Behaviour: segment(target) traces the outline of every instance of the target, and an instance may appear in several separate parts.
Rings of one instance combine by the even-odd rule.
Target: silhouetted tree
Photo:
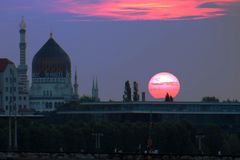
[[[219,99],[214,96],[211,97],[207,96],[208,97],[203,97],[202,100],[202,102],[206,102],[217,103],[219,102]]]
[[[226,100],[221,101],[224,103],[238,103],[240,102],[236,99],[234,99],[230,100],[229,98]]]
[[[131,92],[130,82],[127,80],[125,83],[125,88],[123,97],[123,101],[128,102],[132,101]]]
[[[165,97],[165,102],[173,102],[173,97],[167,93]]]
[[[170,97],[168,93],[167,93],[165,97],[165,102],[169,102],[170,101]]]
[[[80,97],[79,101],[82,102],[94,102],[96,100],[91,97],[92,96],[82,95],[84,96]]]
[[[133,101],[139,101],[139,97],[140,97],[138,93],[138,84],[135,80],[133,84],[134,86],[133,97]]]
[[[172,102],[173,102],[173,98],[170,94],[169,101]]]

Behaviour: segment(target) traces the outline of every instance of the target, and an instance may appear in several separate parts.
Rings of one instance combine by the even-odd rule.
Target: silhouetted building
[[[98,82],[97,77],[95,81],[93,78],[92,91],[92,99],[95,101],[100,101],[98,93]]]
[[[78,86],[79,88],[78,81],[77,69],[77,67],[75,71],[74,84],[74,89],[73,98],[74,100],[78,100],[79,99]]]
[[[21,91],[20,93],[20,87],[18,71],[14,63],[9,60],[5,58],[0,58],[0,112],[2,112],[2,114],[17,114],[24,109],[26,109],[30,106],[27,106],[28,98],[24,93],[23,95]]]
[[[50,111],[54,110],[59,106],[73,98],[73,89],[71,79],[71,61],[68,55],[57,43],[54,39],[52,33],[51,34],[48,40],[36,54],[33,59],[32,64],[32,84],[31,88],[30,97],[31,107],[39,111]]]

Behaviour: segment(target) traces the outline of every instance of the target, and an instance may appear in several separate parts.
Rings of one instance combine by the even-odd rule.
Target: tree
[[[165,97],[165,102],[173,102],[173,97],[167,93]]]
[[[165,97],[165,102],[169,102],[170,101],[170,97],[168,93],[167,93]]]
[[[95,102],[95,98],[94,100],[91,96],[83,95],[84,96],[80,97],[79,101],[82,102]]]
[[[134,86],[133,99],[133,101],[139,101],[138,87],[138,84],[135,80],[133,84]]]
[[[219,99],[214,96],[211,97],[207,96],[202,98],[202,102],[206,102],[217,103],[219,102]]]
[[[125,88],[123,97],[123,101],[127,102],[131,102],[132,101],[131,92],[131,88],[129,80],[128,79],[125,83]]]
[[[173,98],[170,94],[169,101],[172,102],[173,102]]]

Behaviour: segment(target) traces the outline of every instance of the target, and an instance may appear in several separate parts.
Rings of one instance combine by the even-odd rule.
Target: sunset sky
[[[148,82],[153,75],[159,72],[169,72],[174,74],[179,80],[181,84],[181,91],[176,99],[182,101],[194,101],[199,100],[204,96],[215,96],[221,99],[233,98],[240,99],[240,0],[118,0],[0,0],[0,7],[0,57],[6,57],[19,64],[19,52],[19,24],[23,15],[27,24],[27,61],[29,65],[29,80],[31,80],[31,68],[32,58],[49,37],[49,33],[53,31],[55,39],[69,55],[72,61],[72,73],[78,66],[79,88],[80,94],[90,95],[93,76],[97,76],[99,81],[100,98],[104,100],[121,100],[126,79],[139,82],[139,91],[146,91],[148,100],[153,100],[148,93]]]

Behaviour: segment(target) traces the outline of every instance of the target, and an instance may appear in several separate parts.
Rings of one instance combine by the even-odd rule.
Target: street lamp
[[[196,137],[198,144],[198,149],[201,154],[203,154],[202,145],[202,139],[205,138],[205,134],[204,136],[203,133],[199,133],[194,137]]]
[[[101,138],[103,135],[103,133],[92,133],[93,136],[95,136],[95,146],[97,151],[100,151],[101,147]]]

